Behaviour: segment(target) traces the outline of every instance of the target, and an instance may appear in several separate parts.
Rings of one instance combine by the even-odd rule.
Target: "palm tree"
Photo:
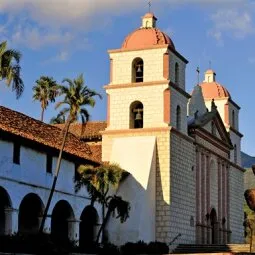
[[[52,117],[50,120],[50,124],[63,124],[67,121],[66,120],[65,116],[61,115],[60,117],[59,113],[56,117]]]
[[[51,102],[55,102],[55,99],[58,93],[58,85],[55,80],[54,81],[52,77],[45,76],[41,76],[39,80],[36,80],[36,84],[37,85],[33,86],[33,93],[34,91],[33,98],[35,100],[40,101],[41,105],[41,110],[42,108],[41,115],[41,121],[43,121],[44,117],[44,112],[46,109],[50,101]]]
[[[102,205],[102,209],[103,221],[101,226],[97,235],[96,241],[98,244],[101,233],[104,232],[105,227],[111,215],[115,212],[117,213],[116,218],[120,218],[120,222],[125,222],[129,215],[130,207],[129,202],[122,199],[122,197],[115,195],[109,195],[109,190],[112,188],[116,190],[121,182],[123,180],[127,177],[129,173],[122,169],[118,164],[102,163],[100,166],[96,167],[89,165],[81,165],[78,169],[79,176],[76,180],[75,191],[79,191],[82,187],[86,188],[89,194],[91,201],[92,207],[96,201]],[[106,206],[107,211],[106,216],[104,211]],[[104,234],[102,239],[104,240]]]
[[[16,92],[16,98],[18,99],[21,95],[24,89],[24,85],[20,74],[21,68],[19,64],[21,56],[21,54],[19,51],[12,49],[7,49],[7,42],[5,41],[1,43],[0,44],[0,81],[5,81],[5,82],[8,87],[12,84],[12,90]]]
[[[86,121],[88,121],[90,116],[88,110],[84,107],[88,106],[95,107],[95,101],[94,97],[97,96],[102,97],[100,94],[84,85],[84,79],[82,74],[77,77],[78,78],[73,80],[66,78],[62,81],[67,83],[67,85],[63,85],[59,86],[60,95],[64,96],[63,100],[57,103],[55,108],[57,109],[63,105],[67,105],[67,107],[63,108],[58,115],[59,117],[68,116],[63,130],[63,134],[62,143],[60,149],[52,186],[48,200],[45,209],[40,227],[39,233],[42,233],[49,208],[55,189],[60,168],[62,157],[62,155],[66,140],[70,125],[73,122],[79,118],[80,115],[83,124]]]

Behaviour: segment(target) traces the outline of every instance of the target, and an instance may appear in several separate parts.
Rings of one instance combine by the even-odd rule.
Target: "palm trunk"
[[[106,215],[103,219],[103,221],[101,226],[99,230],[97,235],[96,242],[97,244],[99,241],[100,236],[102,232],[103,231],[104,231],[106,225],[109,219],[112,212],[112,210],[110,206],[109,205],[108,210]]]
[[[44,115],[44,108],[42,108],[41,115],[41,120],[43,123]]]
[[[45,208],[42,220],[39,231],[39,233],[43,233],[43,230],[46,219],[50,205],[55,189],[59,172],[62,158],[62,155],[66,140],[68,132],[71,122],[71,117],[69,116],[66,123],[65,128],[64,134],[61,146],[59,153],[58,159],[55,172],[53,181],[52,186],[48,200]]]

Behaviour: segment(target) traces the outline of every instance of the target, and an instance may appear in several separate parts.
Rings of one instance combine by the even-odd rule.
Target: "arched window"
[[[175,63],[175,84],[178,85],[179,85],[179,64],[177,63]]]
[[[232,110],[232,127],[235,128],[235,112],[236,111]]]
[[[139,101],[134,101],[130,106],[130,128],[133,129],[139,128],[143,128],[143,117],[144,113],[143,108],[143,104]]]
[[[179,130],[180,132],[181,128],[181,109],[179,105],[178,105],[176,109],[176,126],[177,130]]]
[[[139,82],[143,82],[144,72],[144,64],[142,59],[141,58],[137,58],[135,59],[134,60],[132,66],[132,82],[138,83]]]
[[[237,163],[237,147],[235,143],[234,148],[234,163]]]

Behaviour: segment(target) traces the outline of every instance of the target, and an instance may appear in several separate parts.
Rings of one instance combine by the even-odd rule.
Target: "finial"
[[[196,70],[197,74],[198,86],[200,83],[200,72],[199,65]]]
[[[212,64],[210,59],[209,62],[209,69],[212,69],[211,64]]]
[[[149,0],[148,4],[149,10],[149,14],[151,11],[151,2]]]

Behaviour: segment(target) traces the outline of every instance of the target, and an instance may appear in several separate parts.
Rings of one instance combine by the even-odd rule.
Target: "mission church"
[[[142,240],[147,242],[156,240],[168,243],[173,240],[177,243],[221,244],[226,243],[240,243],[244,242],[243,225],[243,170],[241,163],[240,147],[242,135],[239,131],[239,107],[226,88],[216,81],[216,73],[212,70],[206,70],[203,82],[195,86],[190,95],[185,88],[185,69],[188,61],[176,48],[170,37],[156,27],[157,18],[151,12],[142,16],[142,25],[126,37],[120,49],[109,50],[110,64],[110,83],[104,87],[107,95],[107,121],[89,122],[83,127],[78,122],[71,125],[64,151],[60,173],[55,193],[47,217],[44,231],[53,235],[65,236],[72,240],[87,242],[93,240],[102,221],[101,207],[97,204],[92,208],[86,189],[75,193],[73,179],[79,164],[91,164],[96,166],[105,161],[118,163],[131,174],[120,186],[116,192],[131,204],[130,216],[125,223],[120,223],[118,219],[112,218],[106,227],[109,241],[116,244]],[[53,179],[52,170],[55,168],[63,125],[49,125],[0,105],[0,234],[26,233],[38,231]]]

